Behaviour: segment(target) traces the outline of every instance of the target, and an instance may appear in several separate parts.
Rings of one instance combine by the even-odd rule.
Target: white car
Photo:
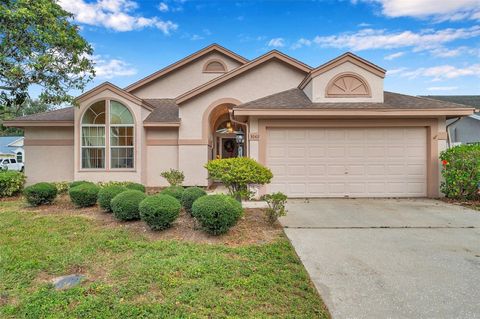
[[[23,172],[24,168],[24,164],[22,163],[16,162],[18,161],[14,158],[0,158],[0,170],[10,170]]]

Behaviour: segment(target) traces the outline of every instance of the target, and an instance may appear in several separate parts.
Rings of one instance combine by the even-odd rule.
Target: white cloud
[[[167,3],[163,2],[160,2],[158,6],[158,10],[162,12],[167,12],[169,11],[169,7]]]
[[[391,75],[400,74],[406,70],[408,69],[404,67],[402,67],[400,68],[395,69],[387,70],[387,75]]]
[[[371,25],[371,24],[363,22],[359,24],[356,26],[363,28],[372,26]]]
[[[372,3],[377,3],[381,5],[383,14],[389,17],[406,17],[404,16],[419,18],[433,17],[438,21],[444,21],[448,20],[455,21],[467,19],[480,20],[480,0],[446,0],[442,1],[438,0],[360,0],[362,1]]]
[[[142,29],[146,27],[153,27],[161,30],[164,34],[168,34],[179,26],[171,21],[164,21],[157,17],[146,17],[134,15],[131,12],[138,7],[136,2],[128,0],[98,0],[95,2],[87,2],[84,0],[59,0],[59,4],[67,11],[71,12],[75,16],[75,20],[79,23],[96,26],[100,26],[122,32]]]
[[[279,47],[283,47],[285,46],[285,42],[283,38],[273,38],[268,42],[267,46],[271,47],[275,47],[275,48]]]
[[[465,76],[473,76],[480,77],[480,64],[473,64],[468,66],[462,67],[457,67],[450,65],[443,65],[431,67],[424,67],[412,70],[404,68],[398,69],[398,72],[388,72],[389,75],[395,74],[402,77],[406,77],[410,79],[414,79],[420,77],[427,77],[432,78],[432,81],[438,81],[448,79],[452,79]]]
[[[196,34],[195,34],[191,36],[190,40],[191,40],[195,41],[204,39],[204,37]]]
[[[304,46],[311,46],[312,42],[313,41],[304,38],[300,38],[297,42],[293,44],[291,48],[294,49],[298,49],[303,47]]]
[[[456,90],[459,88],[456,86],[436,86],[432,87],[428,87],[427,90],[430,91],[451,91]]]
[[[406,53],[402,51],[400,52],[395,53],[385,56],[384,59],[387,60],[392,60],[400,57],[404,55]]]
[[[103,57],[99,55],[92,56],[92,58],[96,74],[97,77],[109,79],[115,77],[136,75],[137,71],[135,68],[130,67],[130,65],[124,61],[119,59],[108,59]]]
[[[342,49],[346,48],[358,51],[372,49],[391,49],[405,47],[412,47],[417,51],[437,48],[446,43],[461,39],[466,39],[480,36],[480,26],[473,26],[469,28],[460,28],[456,29],[450,28],[438,30],[429,29],[418,32],[409,31],[393,32],[389,32],[383,29],[365,29],[352,33],[343,33],[338,35],[324,36],[316,36],[312,41],[324,47],[330,47]]]

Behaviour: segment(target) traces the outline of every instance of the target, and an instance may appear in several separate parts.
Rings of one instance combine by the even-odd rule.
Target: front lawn
[[[48,206],[44,211],[27,209],[21,201],[0,201],[0,318],[193,318],[256,317],[325,318],[329,317],[306,272],[290,244],[282,234],[263,244],[229,245],[215,243],[191,242],[183,240],[151,238],[134,227],[114,227],[89,216],[75,213],[57,214],[48,213]],[[87,279],[80,285],[69,290],[56,291],[50,283],[51,279],[58,276],[76,273],[85,275]]]

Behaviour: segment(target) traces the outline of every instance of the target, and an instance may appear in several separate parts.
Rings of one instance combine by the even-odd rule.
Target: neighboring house
[[[17,162],[23,163],[25,158],[24,151],[24,136],[0,136],[0,158],[16,158]]]
[[[480,113],[476,113],[469,116],[458,118],[448,119],[447,124],[449,136],[449,145],[480,143]],[[424,96],[428,98],[440,100],[471,106],[480,109],[480,95],[470,95],[466,96],[456,95],[452,95],[448,96]]]
[[[218,45],[213,44],[122,89],[110,83],[104,83],[78,97],[79,108],[72,107],[14,119],[3,125],[24,128],[27,157],[26,173],[29,182],[71,180],[89,180],[93,181],[126,180],[140,182],[148,186],[164,186],[167,182],[159,175],[162,171],[175,168],[185,172],[185,185],[208,186],[207,172],[204,166],[212,158],[236,156],[240,146],[246,155],[257,160],[272,169],[274,176],[271,184],[259,192],[282,191],[292,197],[439,197],[439,152],[446,147],[446,119],[473,114],[474,108],[461,105],[383,91],[385,70],[351,53],[346,53],[318,67],[313,68],[276,50],[267,53],[253,60],[248,60]],[[246,132],[244,146],[237,145],[235,132]]]

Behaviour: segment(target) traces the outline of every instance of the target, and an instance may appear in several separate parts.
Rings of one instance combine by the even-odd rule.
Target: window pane
[[[115,101],[110,101],[110,124],[134,124],[133,117],[127,107],[120,103]]]
[[[83,148],[82,151],[82,168],[105,168],[105,149],[103,148]]]
[[[104,101],[100,101],[91,105],[89,109],[84,113],[82,120],[82,124],[105,124],[106,120],[105,116],[106,102]]]
[[[87,126],[89,127],[82,127],[82,146],[105,146],[105,127],[97,127],[95,126],[91,127]]]
[[[111,150],[111,168],[133,168],[134,166],[134,151],[133,147],[121,148],[116,148],[112,147]]]
[[[23,154],[20,152],[18,152],[17,155],[17,162],[22,163],[23,161]]]
[[[134,143],[133,134],[134,127],[117,127],[113,126],[111,127],[110,136],[110,140],[111,146],[133,146]]]

